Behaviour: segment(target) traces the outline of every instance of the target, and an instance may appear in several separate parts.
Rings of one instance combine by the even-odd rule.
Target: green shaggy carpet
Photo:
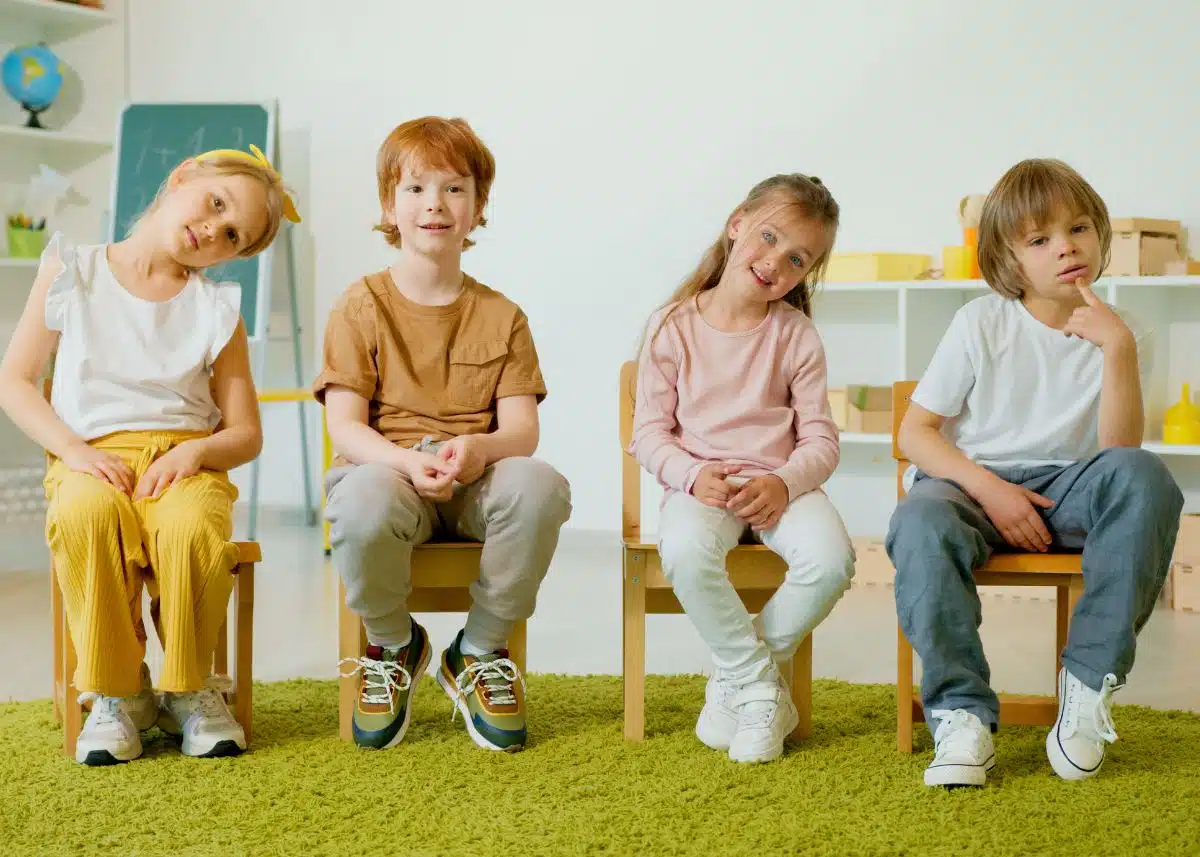
[[[1200,716],[1118,706],[1114,715],[1120,735],[1099,777],[1084,783],[1065,783],[1054,777],[1044,756],[1044,729],[1004,729],[997,738],[998,765],[985,790],[926,790],[921,779],[931,744],[923,732],[917,753],[905,757],[894,750],[893,689],[819,680],[814,689],[815,735],[769,766],[739,766],[701,745],[691,733],[705,687],[700,677],[648,679],[647,741],[635,745],[622,740],[620,678],[534,675],[530,680],[531,746],[513,756],[475,749],[438,687],[426,678],[416,698],[414,723],[402,746],[383,752],[360,751],[336,738],[337,693],[334,682],[294,681],[256,687],[256,732],[251,751],[237,759],[189,760],[156,731],[148,734],[146,756],[127,765],[89,770],[63,757],[49,702],[0,703],[0,855],[476,855],[775,855],[1143,855],[1200,853]]]

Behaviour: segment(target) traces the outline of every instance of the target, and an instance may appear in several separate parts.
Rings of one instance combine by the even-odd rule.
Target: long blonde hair
[[[781,299],[812,318],[811,298],[816,285],[823,280],[839,224],[840,209],[832,194],[819,178],[798,173],[774,175],[757,183],[729,216],[721,233],[704,254],[696,268],[655,313],[667,310],[652,335],[645,336],[638,351],[656,338],[673,312],[697,295],[718,285],[728,262],[733,243],[729,235],[730,224],[738,216],[744,217],[764,207],[767,202],[780,199],[784,207],[798,208],[800,216],[818,221],[825,227],[828,239],[825,246],[802,281]]]

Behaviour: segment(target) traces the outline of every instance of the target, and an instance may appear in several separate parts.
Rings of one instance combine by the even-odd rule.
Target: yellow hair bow
[[[212,150],[195,156],[196,162],[218,158],[229,158],[239,160],[262,167],[280,183],[281,189],[283,214],[286,219],[293,223],[300,223],[301,219],[292,199],[283,186],[282,178],[259,148],[251,144],[249,153],[240,150],[230,149],[222,149]]]

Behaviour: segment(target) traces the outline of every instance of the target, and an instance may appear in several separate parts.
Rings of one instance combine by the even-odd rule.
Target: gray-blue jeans
[[[1104,675],[1113,673],[1123,682],[1134,661],[1137,633],[1149,618],[1169,569],[1183,506],[1183,494],[1158,456],[1136,448],[1110,448],[1083,462],[1062,466],[992,470],[1004,479],[1047,497],[1055,506],[1038,510],[1052,536],[1052,550],[1082,550],[1084,591],[1074,611],[1062,664],[1088,687],[1099,691]],[[953,482],[920,474],[892,516],[885,546],[896,570],[895,597],[900,625],[922,663],[921,698],[931,731],[936,725],[929,714],[934,710],[965,709],[995,728],[1000,704],[989,684],[990,672],[978,631],[983,616],[973,574],[996,549],[1009,549],[979,504]]]

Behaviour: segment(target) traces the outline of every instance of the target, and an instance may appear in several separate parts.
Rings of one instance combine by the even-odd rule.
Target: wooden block
[[[1166,235],[1178,238],[1182,230],[1182,221],[1172,220],[1134,217],[1111,219],[1111,227],[1114,234],[1119,233],[1144,233]]]
[[[894,582],[894,568],[886,552],[882,538],[858,538],[853,540],[856,556],[854,585],[870,587],[879,586],[892,586]]]

